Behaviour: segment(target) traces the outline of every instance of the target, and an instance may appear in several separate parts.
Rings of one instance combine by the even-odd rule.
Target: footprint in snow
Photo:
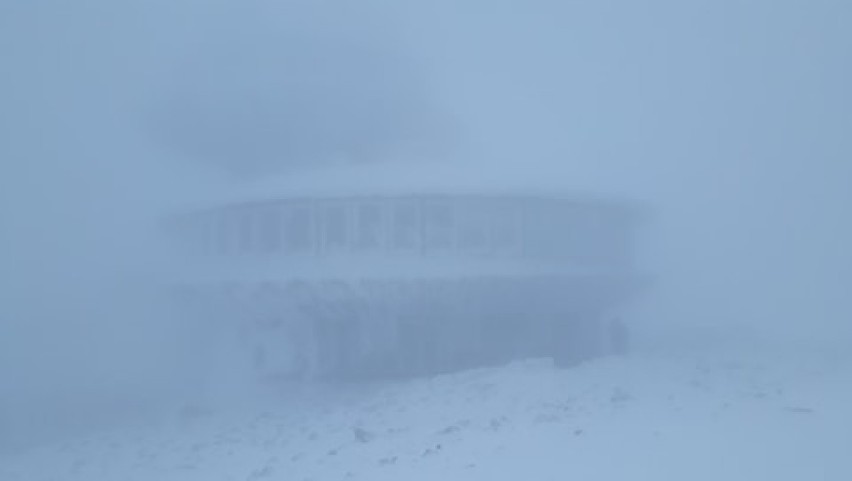
[[[442,450],[442,446],[441,444],[437,444],[434,448],[429,448],[424,451],[422,455],[423,456],[427,456],[435,454],[441,451]]]
[[[271,466],[264,466],[266,467],[255,469],[249,474],[246,479],[248,481],[256,481],[265,478],[269,477],[273,474],[274,470]]]
[[[352,428],[352,431],[354,436],[357,441],[361,443],[365,443],[369,442],[373,440],[375,435],[364,429],[359,427]]]
[[[437,432],[439,433],[436,434],[443,435],[448,435],[456,433],[460,431],[461,429],[459,426],[455,425],[451,425],[447,427]]]

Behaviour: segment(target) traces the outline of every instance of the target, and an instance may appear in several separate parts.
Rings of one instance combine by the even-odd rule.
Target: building
[[[169,219],[169,229],[183,244],[187,261],[181,292],[182,303],[234,327],[260,375],[267,377],[331,378],[391,377],[429,374],[498,363],[525,357],[551,357],[566,366],[604,353],[606,317],[622,308],[637,290],[639,278],[633,264],[634,237],[640,213],[632,203],[525,185],[517,179],[489,180],[485,174],[463,177],[451,169],[427,169],[431,176],[377,165],[339,171],[315,172],[256,184],[240,193],[233,192]]]

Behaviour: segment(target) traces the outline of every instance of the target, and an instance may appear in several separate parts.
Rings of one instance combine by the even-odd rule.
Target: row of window
[[[195,220],[191,236],[197,245],[199,241],[207,251],[222,253],[307,253],[316,252],[388,250],[412,250],[435,251],[456,249],[466,251],[510,251],[520,246],[520,217],[518,208],[511,205],[495,206],[488,203],[437,201],[397,200],[392,202],[366,201],[357,203],[337,201],[305,202],[226,209]]]

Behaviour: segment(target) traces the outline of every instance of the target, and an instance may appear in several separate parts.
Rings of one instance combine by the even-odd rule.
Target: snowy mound
[[[574,479],[735,480],[852,479],[852,470],[846,461],[852,434],[848,370],[821,364],[784,366],[752,362],[645,359],[607,359],[566,370],[555,369],[549,360],[532,360],[498,368],[478,370],[397,384],[342,387],[315,387],[289,393],[273,408],[247,413],[185,413],[181,423],[128,432],[114,432],[0,458],[0,479],[12,481],[59,479],[68,480],[270,480],[507,480]]]

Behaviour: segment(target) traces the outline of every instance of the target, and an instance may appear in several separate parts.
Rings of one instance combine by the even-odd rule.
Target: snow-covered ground
[[[304,388],[301,392],[288,392],[274,408],[186,414],[183,419],[139,429],[108,432],[0,456],[0,479],[7,481],[51,480],[180,481],[367,480],[728,480],[852,480],[852,369],[848,363],[835,360],[720,356],[713,358],[668,355],[603,359],[571,369],[555,369],[549,360],[530,360],[509,365],[393,384]]]

